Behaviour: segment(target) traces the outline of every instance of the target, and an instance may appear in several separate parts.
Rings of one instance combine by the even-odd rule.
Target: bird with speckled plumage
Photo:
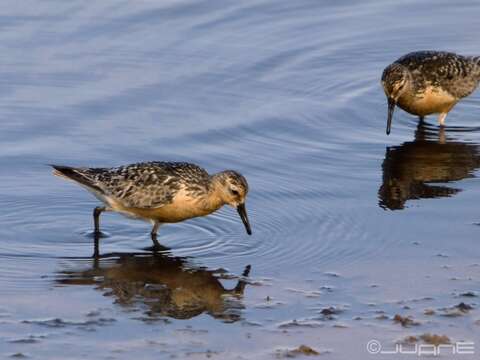
[[[105,205],[95,208],[93,213],[95,234],[100,234],[99,218],[101,213],[105,211],[111,211],[118,212],[129,217],[147,220],[153,223],[151,236],[155,246],[160,246],[157,240],[157,232],[160,225],[164,223],[176,223],[192,218],[210,214],[227,204],[237,209],[247,233],[251,236],[251,227],[246,213],[245,202],[248,191],[248,185],[245,177],[233,170],[228,170],[210,175],[202,168],[194,164],[177,162],[145,162],[112,168],[77,168],[65,166],[52,165],[54,175],[72,180],[85,188],[95,195]]]
[[[388,101],[387,136],[390,132],[394,109],[396,105],[408,112],[419,117],[422,122],[426,115],[439,113],[438,119],[440,126],[444,125],[447,114],[459,100],[471,94],[476,88],[480,80],[480,57],[470,57],[458,55],[454,53],[437,51],[417,51],[403,56],[385,68],[383,72],[381,82]]]

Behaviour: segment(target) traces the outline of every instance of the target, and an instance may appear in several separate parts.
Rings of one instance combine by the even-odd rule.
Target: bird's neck
[[[210,182],[208,192],[206,196],[203,201],[203,205],[206,209],[210,211],[215,211],[221,207],[226,203],[223,199],[223,192],[222,188],[224,187],[222,180],[221,173],[210,176]]]
[[[401,95],[397,100],[398,104],[402,107],[407,107],[416,100],[415,99],[416,94],[419,89],[415,89],[412,80],[409,80],[405,85],[405,86]]]

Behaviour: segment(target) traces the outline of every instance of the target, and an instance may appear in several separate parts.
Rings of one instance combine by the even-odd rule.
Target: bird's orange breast
[[[204,216],[216,210],[218,207],[210,209],[206,207],[200,198],[191,197],[181,190],[176,195],[171,203],[161,206],[153,208],[149,208],[127,207],[119,201],[110,204],[113,210],[132,217],[159,221],[162,223],[173,223],[200,216]]]
[[[438,87],[427,86],[421,93],[415,94],[407,94],[398,99],[398,104],[401,108],[410,113],[416,115],[423,116],[435,113],[447,113],[456,103],[458,99],[442,89]]]

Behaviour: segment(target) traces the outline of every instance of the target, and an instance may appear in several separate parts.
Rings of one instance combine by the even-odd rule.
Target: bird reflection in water
[[[241,319],[241,314],[243,307],[241,300],[250,270],[250,265],[246,266],[242,276],[233,289],[225,289],[220,280],[223,271],[216,271],[192,265],[187,258],[172,256],[165,247],[162,252],[148,253],[114,253],[95,256],[87,260],[90,268],[86,269],[84,264],[82,270],[65,270],[57,273],[56,284],[69,285],[94,285],[96,289],[103,292],[105,296],[113,296],[118,304],[129,307],[144,309],[147,316],[144,321],[152,320],[166,316],[177,319],[188,319],[206,313],[225,322],[233,322]]]
[[[417,128],[414,141],[404,143],[399,146],[387,147],[384,161],[382,165],[383,175],[383,182],[379,190],[379,206],[385,209],[395,210],[404,209],[406,200],[426,198],[447,197],[452,196],[462,190],[444,184],[434,185],[436,183],[445,183],[475,176],[474,172],[480,165],[480,150],[478,145],[457,141],[448,137],[445,128],[430,127],[424,122],[420,122]],[[458,130],[468,130],[459,128]]]

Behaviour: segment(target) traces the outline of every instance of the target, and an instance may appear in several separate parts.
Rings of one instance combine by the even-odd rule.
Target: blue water
[[[63,359],[65,348],[71,349],[71,358],[156,358],[161,357],[272,358],[304,343],[332,359],[369,358],[364,345],[374,337],[389,345],[407,336],[431,332],[459,340],[479,341],[477,299],[460,295],[479,288],[479,224],[480,109],[478,92],[459,103],[448,116],[446,130],[439,129],[433,116],[421,127],[413,117],[399,110],[395,113],[391,136],[385,136],[386,100],[378,80],[384,67],[407,52],[424,49],[450,50],[463,54],[479,54],[478,41],[480,4],[469,1],[343,1],[264,1],[260,1],[22,2],[0,4],[0,338],[0,355],[7,357],[18,353],[38,359]],[[98,201],[76,185],[51,176],[50,163],[78,166],[115,166],[148,159],[196,162],[211,172],[234,168],[246,176],[251,189],[246,203],[254,235],[247,236],[234,209],[226,208],[211,216],[160,228],[159,241],[169,249],[157,256],[143,249],[151,244],[148,225],[113,214],[103,214],[102,226],[109,236],[100,241],[101,259],[93,260],[91,212]],[[475,308],[459,317],[442,316],[444,309],[464,301]],[[396,313],[413,316],[422,325],[405,329],[391,320]],[[240,278],[247,282],[242,295],[230,293]],[[340,311],[331,318],[322,315],[321,310],[332,306]],[[437,311],[432,318],[423,314],[428,307]],[[247,278],[241,277],[247,265],[252,265]],[[376,319],[383,312],[388,320]]]

